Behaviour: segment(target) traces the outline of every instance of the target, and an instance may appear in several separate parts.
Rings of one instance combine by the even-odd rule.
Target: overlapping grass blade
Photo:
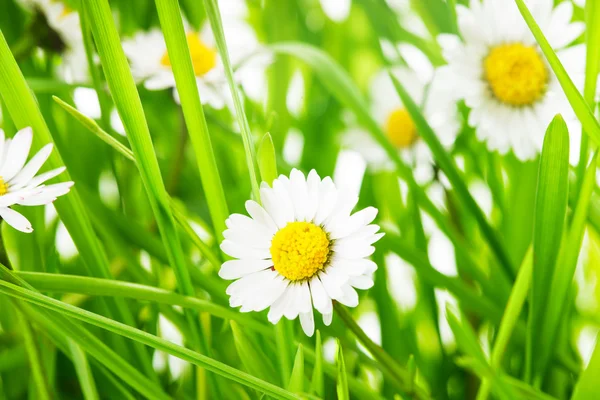
[[[524,0],[515,0],[518,7],[522,15],[534,36],[552,69],[557,77],[562,88],[574,111],[581,123],[584,130],[598,146],[600,143],[600,125],[594,117],[593,113],[567,73],[561,62],[525,4]]]
[[[151,334],[115,321],[97,314],[75,307],[5,281],[0,281],[0,292],[7,295],[32,303],[60,314],[66,317],[70,317],[91,324],[165,352],[179,358],[211,371],[226,378],[260,391],[275,398],[284,399],[299,399],[301,398],[285,390],[240,371],[188,349],[174,344]]]
[[[34,337],[33,331],[29,321],[26,318],[21,312],[17,312],[21,323],[21,328],[24,338],[25,347],[26,347],[29,360],[29,365],[32,372],[33,381],[35,385],[35,394],[39,400],[48,400],[54,397],[51,393],[47,380],[48,376],[44,369],[37,342]]]
[[[69,340],[69,347],[76,371],[80,385],[81,385],[82,393],[85,400],[99,400],[99,396],[97,390],[95,381],[85,353],[73,340]]]
[[[340,342],[338,338],[337,343],[336,361],[338,372],[336,383],[336,388],[337,396],[338,400],[350,400],[348,389],[347,374],[345,363],[344,361],[343,350]]]
[[[311,382],[310,392],[320,397],[324,397],[324,388],[323,365],[323,354],[322,345],[321,334],[319,330],[316,331],[315,354],[315,359],[312,377]]]
[[[527,342],[527,368],[526,376],[531,377],[540,371],[540,357],[543,350],[540,346],[539,334],[545,322],[546,308],[551,297],[550,291],[563,234],[566,216],[568,192],[569,154],[569,134],[565,123],[561,116],[557,115],[547,129],[541,154],[538,178],[534,221],[532,285]]]
[[[35,150],[52,141],[52,137],[36,101],[28,87],[24,77],[11,53],[2,32],[0,32],[0,94],[15,124],[20,128],[31,126],[34,132],[33,149]],[[94,231],[76,187],[66,196],[61,197],[54,204],[62,221],[67,228],[73,240],[91,275],[103,278],[110,278],[111,276],[106,255]],[[121,300],[105,299],[108,309],[108,316],[116,317],[128,324],[134,325],[134,319],[126,304]],[[148,354],[141,346],[135,345],[133,349],[141,366],[148,375],[156,379]],[[52,169],[62,167],[64,163],[58,150],[54,149],[45,165]],[[57,179],[63,181],[67,181],[71,179],[68,173],[64,172]],[[114,343],[121,347],[125,346],[121,339],[116,338],[121,342]]]
[[[232,330],[234,342],[240,359],[244,368],[249,374],[268,382],[274,383],[277,375],[275,370],[271,366],[271,364],[259,345],[250,334],[245,332],[239,327],[235,321],[231,321],[230,324]]]
[[[417,106],[393,73],[388,73],[404,106],[409,113],[417,128],[420,135],[427,144],[432,152],[435,160],[448,178],[456,192],[458,198],[473,215],[479,224],[482,232],[497,257],[504,272],[508,277],[513,278],[514,274],[509,257],[507,255],[497,231],[491,226],[482,210],[469,191],[464,178],[459,171],[450,155],[447,153],[432,129]]]
[[[224,192],[219,173],[199,93],[193,66],[179,6],[177,0],[156,0],[158,13],[166,43],[185,120],[194,150],[202,184],[217,238],[222,238],[222,232],[226,229],[225,222],[229,214]]]
[[[277,177],[277,166],[275,150],[271,135],[267,132],[261,140],[258,150],[258,163],[262,182],[267,182],[270,186]]]
[[[598,376],[600,376],[600,347],[597,336],[596,340],[596,344],[589,363],[587,367],[580,377],[575,387],[571,400],[584,400],[600,398],[600,385],[598,385]]]
[[[216,0],[205,0],[204,3],[207,15],[215,38],[230,90],[233,99],[236,117],[243,139],[246,159],[249,172],[252,191],[256,201],[260,201],[259,184],[257,170],[257,164],[255,158],[255,150],[252,137],[252,134],[244,108],[241,95],[235,82],[232,66],[229,55],[221,18],[218,1]]]
[[[573,281],[587,222],[589,207],[592,193],[594,189],[598,154],[596,153],[587,168],[569,229],[558,257],[550,289],[551,295],[548,299],[544,324],[541,331],[536,334],[540,343],[539,368],[535,377],[540,381],[555,347],[551,344],[555,342],[560,322],[566,311],[565,306],[568,302],[569,294]]]
[[[293,367],[288,386],[288,390],[295,393],[302,393],[304,390],[304,357],[303,346],[300,344],[297,351]]]

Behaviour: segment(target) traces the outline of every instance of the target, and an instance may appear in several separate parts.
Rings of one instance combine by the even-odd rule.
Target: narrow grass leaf
[[[584,400],[600,398],[600,386],[598,383],[598,378],[600,375],[600,346],[597,336],[596,340],[596,344],[589,363],[586,369],[580,376],[575,387],[571,400]]]
[[[321,334],[317,328],[316,332],[315,351],[315,360],[313,370],[310,392],[320,397],[324,397],[324,387],[323,364],[323,354]]]
[[[340,342],[338,338],[337,342],[337,346],[336,361],[338,373],[336,383],[336,388],[337,396],[338,400],[348,400],[350,399],[349,395],[347,377],[347,373],[346,369],[343,354],[343,350]]]
[[[196,79],[181,15],[181,11],[177,0],[156,0],[157,9],[175,79],[177,90],[181,100],[181,105],[191,141],[195,154],[200,176],[214,227],[216,236],[222,239],[222,233],[226,229],[225,222],[229,214],[224,191],[217,166],[205,116],[201,102]]]
[[[276,154],[271,135],[267,132],[261,139],[258,150],[258,163],[262,181],[271,185],[273,181],[277,178],[277,169]]]
[[[246,371],[250,374],[266,381],[274,381],[277,375],[268,359],[256,341],[239,327],[235,321],[230,321],[230,325],[232,330],[235,345],[240,359]]]
[[[542,378],[555,346],[553,346],[561,320],[566,312],[565,306],[568,302],[569,292],[572,286],[578,259],[580,253],[588,217],[588,212],[592,193],[596,183],[597,158],[598,154],[596,152],[586,171],[577,203],[574,208],[573,218],[564,242],[559,254],[554,273],[550,290],[551,295],[548,299],[544,324],[541,331],[536,335],[540,344],[539,368],[535,377],[539,380]]]
[[[560,84],[570,104],[581,123],[584,130],[598,146],[600,143],[600,125],[594,116],[592,111],[582,96],[579,92],[543,33],[523,0],[515,0],[522,15],[534,36],[552,69],[557,77]]]
[[[550,296],[550,291],[563,234],[566,216],[568,192],[569,154],[569,136],[566,124],[558,114],[547,128],[540,160],[534,216],[532,284],[527,344],[528,371],[535,374],[540,368],[540,357],[545,350],[540,347],[539,335],[543,328],[544,317]]]
[[[70,351],[81,388],[84,400],[98,400],[99,398],[94,377],[90,368],[86,354],[73,340],[69,340],[69,345]]]
[[[292,372],[290,377],[288,386],[288,390],[295,393],[300,393],[304,391],[304,357],[303,346],[300,344],[297,351]]]
[[[32,373],[33,381],[35,385],[35,393],[38,399],[43,400],[48,400],[52,398],[50,388],[46,378],[50,376],[44,371],[44,369],[37,341],[34,336],[30,323],[21,312],[17,312],[21,323],[21,331],[23,334],[25,346],[27,350],[30,368]]]

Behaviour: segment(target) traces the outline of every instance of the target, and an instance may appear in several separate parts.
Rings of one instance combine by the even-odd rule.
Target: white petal
[[[311,310],[310,312],[306,313],[301,313],[299,314],[301,326],[304,332],[308,337],[312,337],[314,333],[315,327],[313,311]]]
[[[338,281],[337,276],[330,272],[321,271],[318,276],[321,281],[326,292],[329,297],[333,299],[337,299],[343,296],[343,291],[342,293],[341,286],[345,283]]]
[[[265,226],[268,231],[273,234],[277,231],[277,227],[271,217],[259,204],[252,200],[248,200],[245,205],[248,212],[251,217],[256,221]]]
[[[292,292],[293,284],[289,284],[286,288],[283,293],[279,298],[275,300],[270,309],[268,315],[268,320],[273,324],[277,324],[284,314],[288,307],[291,302],[293,293]]]
[[[311,296],[309,288],[307,281],[303,281],[300,285],[298,309],[300,313],[306,313],[312,310]]]
[[[252,273],[264,270],[271,267],[273,263],[271,260],[227,260],[222,266],[219,272],[219,276],[223,279],[230,280],[237,279]]]
[[[269,249],[271,245],[271,237],[263,235],[259,232],[254,232],[238,229],[228,229],[223,232],[224,238],[236,243],[243,243],[247,246],[252,248],[263,249]]]
[[[323,315],[323,323],[327,326],[331,325],[333,314],[331,311],[330,313],[324,314]]]
[[[294,205],[295,217],[295,221],[306,221],[308,213],[308,190],[305,176],[302,172],[294,168],[291,172],[290,177],[291,198]]]
[[[22,232],[27,233],[32,233],[33,229],[30,222],[21,214],[9,208],[0,208],[0,217],[8,224],[14,228]]]
[[[359,300],[357,292],[348,284],[347,284],[343,286],[342,287],[343,296],[338,299],[337,299],[340,303],[349,307],[356,307],[358,304]]]
[[[324,314],[331,310],[332,305],[331,298],[327,294],[319,278],[315,275],[309,282],[314,307],[321,313]]]
[[[51,179],[65,171],[67,169],[64,167],[59,167],[59,168],[43,173],[37,176],[32,179],[27,183],[26,187],[34,187],[39,185],[45,182],[50,179]]]
[[[43,147],[27,164],[24,168],[9,181],[10,186],[17,187],[25,187],[30,180],[34,177],[46,161],[50,155],[54,146],[50,143]]]
[[[289,294],[290,298],[286,308],[284,311],[284,315],[288,320],[292,320],[296,318],[300,312],[299,308],[301,304],[302,300],[302,289],[299,283],[292,283],[288,286],[290,290]]]
[[[350,285],[358,289],[366,290],[371,288],[374,284],[374,282],[371,276],[366,275],[363,275],[359,276],[351,277],[349,280]]]
[[[17,133],[8,147],[5,152],[7,158],[6,159],[0,171],[0,174],[6,182],[11,180],[24,166],[31,146],[33,134],[32,130],[28,127],[21,130]]]
[[[4,155],[5,139],[5,134],[4,130],[0,128],[0,169],[1,171],[4,159]]]
[[[244,244],[237,243],[226,239],[222,242],[220,247],[224,253],[234,258],[255,260],[256,259],[270,259],[271,255],[268,249],[260,249],[252,248]]]
[[[355,232],[361,228],[371,223],[375,218],[378,212],[377,208],[371,207],[366,208],[357,212],[344,221],[339,224],[330,234],[332,239],[338,239],[345,236],[349,235]]]

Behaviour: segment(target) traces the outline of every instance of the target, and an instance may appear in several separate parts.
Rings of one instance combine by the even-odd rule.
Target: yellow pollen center
[[[291,281],[297,281],[309,278],[316,274],[318,271],[323,269],[328,257],[330,250],[330,243],[325,232],[318,226],[309,222],[290,222],[282,229],[277,232],[272,240],[270,251],[274,265],[274,269]]]
[[[0,196],[2,196],[8,193],[8,185],[4,180],[2,176],[0,176]]]
[[[390,113],[385,124],[385,133],[392,144],[399,149],[405,148],[411,146],[418,138],[416,126],[409,114],[405,109],[399,108]]]
[[[547,69],[538,51],[533,47],[517,43],[500,45],[492,49],[484,61],[484,71],[485,77],[495,97],[504,103],[514,106],[524,106],[533,104],[540,99],[545,92],[549,78]]]
[[[190,32],[186,36],[195,75],[198,77],[202,76],[210,71],[216,66],[217,58],[217,54],[216,50],[208,46],[199,39],[198,35],[194,32]],[[161,65],[168,67],[172,66],[167,52],[166,51],[161,60]]]

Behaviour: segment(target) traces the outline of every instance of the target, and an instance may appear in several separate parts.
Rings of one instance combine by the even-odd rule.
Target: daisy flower
[[[246,201],[246,209],[251,217],[235,213],[229,217],[221,248],[223,252],[236,259],[224,262],[218,274],[224,279],[235,280],[227,289],[231,307],[241,307],[241,312],[260,311],[270,307],[268,318],[274,325],[284,316],[291,320],[299,316],[303,331],[311,337],[314,332],[313,307],[323,315],[325,325],[331,324],[333,310],[332,299],[350,307],[358,306],[358,295],[355,289],[369,289],[373,284],[372,274],[378,266],[368,258],[375,250],[372,244],[382,237],[378,226],[370,224],[377,214],[377,209],[369,207],[351,215],[359,196],[349,194],[337,189],[331,178],[327,177],[322,180],[313,169],[306,178],[303,173],[294,168],[289,177],[282,175],[273,182],[273,188],[263,183],[260,190],[263,207],[253,201]]]
[[[479,139],[486,142],[488,149],[504,154],[512,150],[518,159],[527,160],[535,158],[542,147],[544,134],[548,125],[557,113],[562,114],[572,133],[572,162],[577,162],[579,134],[575,134],[580,128],[557,79],[545,59],[513,0],[471,0],[469,8],[461,5],[457,6],[458,24],[463,40],[454,35],[442,34],[438,39],[448,64],[442,68],[447,76],[446,85],[471,108],[469,124],[475,128]],[[533,0],[528,2],[532,14],[577,86],[582,87],[584,79],[585,49],[583,45],[568,47],[584,30],[584,23],[572,22],[573,6],[571,2],[562,2],[555,7],[552,0]]]
[[[4,131],[0,129],[0,217],[7,223],[16,229],[23,232],[28,233],[33,231],[31,224],[24,216],[10,207],[14,205],[31,206],[44,205],[53,202],[58,197],[68,193],[74,182],[64,182],[45,186],[45,182],[63,172],[66,168],[62,167],[35,176],[38,172],[50,155],[53,148],[52,144],[45,145],[30,161],[26,163],[29,154],[33,136],[31,128],[27,127],[19,131],[13,139],[5,139]]]
[[[386,68],[375,76],[370,86],[370,95],[372,107],[371,113],[382,129],[405,163],[413,168],[416,181],[423,184],[433,178],[433,158],[428,146],[420,137],[416,126],[403,104],[396,91]],[[390,71],[401,83],[416,104],[421,105],[424,115],[442,143],[448,148],[453,145],[460,125],[455,99],[448,93],[444,93],[445,87],[441,81],[446,78],[440,73],[435,73],[431,64],[421,52],[413,47],[400,46],[399,52],[408,63],[409,67],[394,67]],[[344,136],[344,145],[360,152],[373,170],[393,169],[393,165],[383,148],[366,132],[361,129],[350,129]],[[384,53],[392,53],[391,44],[382,42]]]
[[[239,6],[228,5],[224,8],[237,8],[236,12],[227,9],[221,16],[231,62],[234,68],[243,63],[236,71],[236,78],[242,86],[249,98],[255,101],[261,101],[266,91],[265,67],[271,62],[271,55],[263,54],[251,56],[261,48],[253,28],[245,20],[245,4],[241,1]],[[198,87],[203,103],[219,109],[232,104],[224,69],[209,22],[205,22],[198,32],[186,26],[186,36]],[[132,38],[123,42],[123,48],[130,61],[133,75],[138,81],[143,81],[147,90],[160,90],[173,88],[175,100],[179,102],[173,71],[163,34],[156,28],[146,32],[139,32]]]

